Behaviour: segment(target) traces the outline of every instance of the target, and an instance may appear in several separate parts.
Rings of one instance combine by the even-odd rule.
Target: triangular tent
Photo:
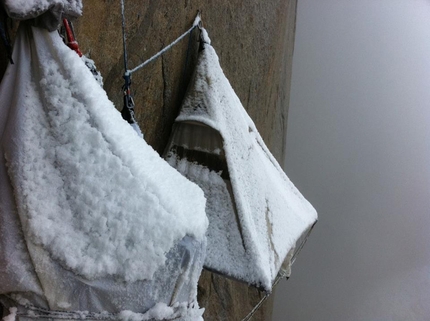
[[[176,121],[165,155],[166,160],[181,173],[196,183],[204,190],[207,201],[206,211],[209,218],[208,244],[205,267],[209,269],[270,291],[273,283],[282,267],[285,273],[317,219],[315,210],[290,181],[264,143],[253,122],[244,109],[221,69],[217,54],[207,38],[199,55],[196,70]]]
[[[64,44],[57,33],[34,27],[28,21],[21,23],[15,42],[13,58],[16,63],[8,67],[0,87],[0,299],[8,315],[8,308],[19,319],[77,319],[118,319],[147,320],[151,319],[200,320],[201,313],[196,302],[197,283],[203,263],[206,239],[205,234],[207,226],[204,195],[200,188],[186,179],[164,161],[122,118],[82,60]]]

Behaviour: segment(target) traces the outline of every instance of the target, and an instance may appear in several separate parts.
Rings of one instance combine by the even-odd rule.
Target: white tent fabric
[[[89,318],[104,311],[98,318],[129,318],[131,313],[142,313],[133,317],[137,320],[190,316],[198,320],[201,314],[196,303],[197,282],[202,268],[205,253],[207,221],[204,195],[200,188],[186,179],[164,161],[123,119],[77,54],[64,45],[57,32],[51,32],[31,26],[31,22],[22,22],[16,38],[13,57],[15,64],[8,67],[0,88],[0,299],[6,307],[18,306],[18,316],[24,319],[46,313],[52,318],[54,310],[64,314],[61,318],[67,318],[77,311]]]
[[[269,291],[288,254],[293,252],[298,243],[310,230],[317,219],[317,213],[311,205],[299,192],[285,174],[264,143],[253,122],[246,112],[220,67],[219,60],[204,30],[202,35],[207,38],[203,49],[200,53],[194,77],[175,123],[175,129],[166,151],[166,159],[173,166],[203,189],[207,198],[207,214],[209,218],[208,245],[205,266],[210,269],[257,286]]]

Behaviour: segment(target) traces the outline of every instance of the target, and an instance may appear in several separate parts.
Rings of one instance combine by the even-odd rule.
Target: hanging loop
[[[122,29],[123,41],[123,52],[124,74],[123,76],[124,80],[124,84],[122,88],[123,90],[123,109],[121,110],[121,114],[124,120],[126,120],[130,124],[137,124],[134,111],[135,106],[134,101],[131,94],[131,74],[128,70],[128,60],[126,42],[125,17],[125,9],[124,0],[121,0]]]
[[[136,123],[135,115],[134,110],[135,105],[131,93],[131,76],[129,73],[125,73],[123,77],[125,82],[124,83],[122,90],[123,88],[123,101],[124,103],[123,108],[121,111],[122,116],[124,120],[131,124]]]
[[[137,71],[153,61],[158,58],[173,47],[175,45],[178,43],[193,30],[198,27],[201,22],[200,12],[198,10],[198,12],[192,26],[185,32],[176,39],[174,41],[154,55],[139,65],[132,69],[126,71],[131,74]]]

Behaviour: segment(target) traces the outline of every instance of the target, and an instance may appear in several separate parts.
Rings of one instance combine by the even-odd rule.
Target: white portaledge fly
[[[201,320],[202,311],[196,303],[197,283],[203,265],[208,222],[205,212],[205,199],[202,190],[166,163],[122,118],[79,56],[64,44],[56,31],[52,32],[33,26],[33,20],[21,23],[15,42],[13,57],[15,65],[9,65],[0,87],[0,301],[8,321],[38,319],[74,319],[78,316],[85,319],[158,320]]]
[[[302,196],[285,174],[264,143],[253,122],[246,112],[220,67],[219,60],[204,28],[202,34],[203,50],[200,52],[194,76],[182,105],[180,113],[175,122],[173,132],[165,154],[166,160],[181,173],[203,189],[207,198],[206,211],[209,218],[208,243],[205,268],[258,287],[268,292],[272,290],[272,285],[279,273],[289,275],[290,267],[317,219],[317,213],[308,201]]]

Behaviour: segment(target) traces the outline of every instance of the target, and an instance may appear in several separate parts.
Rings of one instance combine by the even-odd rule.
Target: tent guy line
[[[124,78],[130,76],[135,72],[139,70],[159,57],[169,50],[195,29],[196,27],[201,28],[202,26],[202,22],[200,12],[198,12],[191,27],[176,39],[157,53],[134,68],[132,69],[128,69],[127,55],[126,44],[125,21],[124,4],[124,0],[121,0],[122,25],[123,39],[124,61],[124,65],[125,69]]]
[[[126,42],[127,39],[125,27],[126,23],[125,14],[125,7],[124,0],[121,0],[122,31],[123,51],[124,73],[123,77],[124,79],[123,91],[124,99],[124,106],[121,112],[123,119],[127,121],[133,128],[137,132],[139,136],[143,138],[144,136],[137,122],[134,110],[135,104],[131,92],[131,75],[153,61],[161,56],[194,30],[197,27],[202,28],[200,13],[198,10],[198,12],[192,26],[174,41],[154,55],[131,70],[128,69],[128,58]]]
[[[135,72],[142,68],[159,57],[170,49],[190,33],[197,27],[201,28],[201,20],[200,13],[198,13],[193,23],[192,27],[191,27],[185,32],[175,40],[167,46],[154,55],[153,56],[134,68],[126,71],[126,74],[130,75]]]

